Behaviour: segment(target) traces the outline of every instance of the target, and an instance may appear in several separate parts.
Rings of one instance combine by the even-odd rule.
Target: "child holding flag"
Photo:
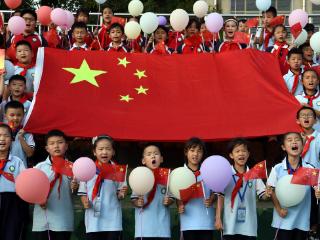
[[[247,163],[250,155],[248,142],[244,139],[238,138],[231,141],[228,146],[229,157],[233,160],[234,163],[232,167],[233,175],[233,179],[226,188],[224,193],[224,197],[219,196],[216,214],[216,221],[215,225],[218,230],[223,230],[225,240],[245,240],[256,239],[257,235],[257,223],[256,200],[256,194],[261,199],[268,199],[273,191],[270,189],[266,189],[265,185],[261,179],[267,179],[266,161],[256,164],[253,168],[249,170]],[[224,207],[223,215],[224,217],[222,226],[221,215],[223,205]]]
[[[118,165],[114,163],[115,149],[115,144],[112,138],[106,135],[100,135],[92,139],[93,149],[93,153],[96,158],[96,174],[89,182],[81,182],[78,195],[80,195],[82,203],[85,209],[85,217],[86,235],[88,240],[116,240],[121,239],[122,231],[122,212],[120,200],[124,198],[127,191],[126,178],[127,165]]]
[[[147,144],[143,151],[142,158],[142,164],[144,165],[154,172],[155,182],[152,191],[144,196],[139,196],[132,192],[131,198],[132,202],[135,207],[135,239],[171,239],[170,222],[170,211],[169,206],[173,203],[173,199],[167,191],[168,178],[170,173],[169,169],[159,167],[163,160],[159,147],[153,144]]]

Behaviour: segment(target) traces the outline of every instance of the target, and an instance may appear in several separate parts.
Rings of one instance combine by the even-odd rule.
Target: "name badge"
[[[101,200],[100,197],[97,197],[94,202],[93,207],[94,213],[94,217],[100,217],[101,204]]]
[[[246,218],[246,208],[244,207],[238,207],[237,212],[237,216],[236,221],[239,222],[245,222]]]

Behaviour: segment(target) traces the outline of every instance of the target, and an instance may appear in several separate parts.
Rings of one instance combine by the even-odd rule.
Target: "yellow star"
[[[129,102],[133,100],[135,98],[131,98],[129,94],[124,96],[120,95],[120,101],[122,101]]]
[[[257,165],[261,168],[264,166],[261,164]]]
[[[145,74],[145,70],[143,71],[139,71],[141,70],[136,69],[136,73],[133,74],[138,77],[140,79],[143,77],[147,77]]]
[[[137,94],[143,94],[147,95],[147,91],[150,90],[148,88],[144,88],[144,87],[140,85],[140,87],[139,88],[135,88],[135,89],[137,92]]]
[[[126,57],[122,58],[124,59],[118,58],[119,62],[118,65],[123,65],[125,69],[129,63],[132,63],[128,61],[127,61]]]
[[[315,176],[318,174],[316,173],[318,172],[314,171],[311,173]]]
[[[86,60],[84,59],[80,67],[81,68],[63,68],[63,70],[67,71],[75,75],[70,84],[78,83],[84,81],[86,81],[91,84],[97,87],[99,87],[99,86],[95,78],[97,76],[108,72],[104,71],[98,70],[91,70]]]

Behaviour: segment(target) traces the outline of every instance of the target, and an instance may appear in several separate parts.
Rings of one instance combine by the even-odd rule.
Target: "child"
[[[81,8],[77,10],[75,17],[75,22],[82,22],[87,25],[89,22],[89,11],[87,9]],[[84,42],[88,45],[86,46],[90,46],[93,40],[93,33],[87,29],[86,28],[87,32],[84,38]],[[74,36],[71,43],[74,43],[75,41]]]
[[[287,63],[288,61],[289,68],[288,73],[283,76],[284,80],[289,92],[293,95],[297,95],[301,93],[303,90],[302,81],[301,83],[302,67],[302,54],[301,50],[296,48],[292,48],[288,53],[288,58]]]
[[[120,201],[125,196],[127,189],[126,183],[121,183],[106,179],[101,178],[101,169],[110,164],[114,164],[115,148],[115,143],[111,137],[104,135],[100,135],[92,139],[93,147],[93,153],[96,158],[97,173],[94,178],[87,182],[81,182],[80,185],[78,195],[81,195],[81,200],[85,209],[85,215],[86,235],[88,240],[116,240],[121,238],[122,228],[122,211]],[[99,188],[98,192],[93,191]]]
[[[277,229],[277,240],[305,240],[310,227],[311,192],[311,187],[306,187],[306,193],[303,200],[297,205],[286,209],[281,206],[274,191],[272,194],[272,200],[274,204],[272,227]],[[300,167],[304,167],[313,168],[313,166],[305,162],[302,162],[300,155],[303,149],[303,143],[301,135],[295,132],[290,132],[283,135],[282,148],[286,155],[283,161],[273,167],[267,182],[269,186],[275,188],[278,181],[283,177],[287,175],[291,175]]]
[[[13,139],[10,153],[14,156],[18,157],[23,161],[25,168],[29,165],[26,159],[33,156],[34,152],[35,144],[32,133],[26,133],[23,128],[22,124],[24,117],[24,107],[22,103],[15,101],[9,101],[5,106],[5,120],[9,125],[12,129],[13,133]]]
[[[180,215],[180,227],[184,240],[213,240],[214,220],[214,210],[212,206],[214,199],[214,194],[203,185],[205,190],[205,195],[207,199],[204,200],[199,198],[195,199],[191,199],[185,206],[182,201],[178,201],[178,211]],[[186,158],[186,162],[185,167],[191,170],[194,174],[198,183],[202,180],[201,175],[199,169],[204,157],[205,151],[205,145],[203,141],[198,138],[190,138],[186,143],[184,149],[184,153]]]
[[[310,39],[315,32],[315,28],[314,24],[310,23],[307,23],[304,28],[307,32],[308,36],[307,41],[308,44],[310,40]]]
[[[122,25],[118,23],[114,23],[110,26],[109,35],[111,41],[109,45],[106,49],[106,51],[111,52],[109,51],[116,52],[128,52],[128,50],[126,46],[124,46],[123,41],[124,29]]]
[[[150,37],[148,42],[147,49],[146,49],[148,53],[153,54],[165,54],[167,55],[172,53],[172,49],[169,49],[167,45],[166,45],[168,38],[168,30],[165,26],[161,26],[161,25],[155,30],[154,35],[154,39],[153,41],[153,37]]]
[[[304,70],[310,69],[311,67],[319,65],[320,64],[315,63],[314,60],[314,52],[309,43],[305,43],[299,47],[302,51],[303,55],[303,66]]]
[[[46,150],[49,154],[46,160],[37,164],[35,167],[41,170],[48,176],[50,183],[50,190],[47,202],[43,205],[35,205],[33,215],[33,226],[32,230],[34,235],[33,239],[36,240],[56,239],[63,240],[69,240],[72,232],[74,229],[74,218],[72,201],[71,196],[71,190],[76,191],[78,186],[77,183],[66,176],[54,171],[52,167],[53,161],[56,157],[65,158],[65,154],[68,148],[67,140],[65,134],[59,130],[52,130],[47,133],[45,141],[46,143]]]
[[[225,240],[245,240],[256,239],[257,235],[257,223],[256,200],[256,194],[261,199],[265,199],[269,198],[272,192],[269,188],[267,192],[265,185],[261,179],[247,181],[243,179],[243,174],[249,170],[247,163],[250,153],[248,147],[248,142],[244,139],[239,138],[231,141],[228,146],[229,157],[233,160],[234,163],[232,167],[233,175],[233,181],[230,182],[226,188],[224,193],[224,197],[219,197],[218,202],[219,202],[216,214],[216,223],[215,225],[217,229],[222,229],[221,214],[222,207],[224,206],[223,217],[223,231]],[[237,213],[242,210],[246,212],[244,218],[241,218]]]
[[[244,19],[240,19],[238,22],[238,27],[239,25],[238,31],[241,32],[245,33],[249,33],[249,29],[246,24],[246,21],[248,20]]]
[[[15,180],[18,175],[25,169],[23,162],[19,158],[15,156],[9,155],[12,138],[12,132],[9,126],[3,123],[0,123],[0,190],[0,197],[1,201],[0,208],[0,240],[7,240],[20,239],[22,232],[21,232],[23,224],[23,213],[21,210],[21,206],[23,202],[15,193]]]
[[[111,41],[111,40],[108,33],[110,29],[111,24],[113,15],[113,11],[112,11],[111,7],[107,6],[102,9],[102,25],[98,32],[98,38],[102,49],[106,49],[109,45]]]
[[[320,101],[319,82],[319,78],[316,71],[312,69],[310,69],[305,71],[302,75],[303,92],[301,94],[297,95],[296,94],[296,99],[304,106],[308,106],[314,109],[318,119],[320,115]],[[314,130],[320,131],[320,124],[318,121],[314,126]]]
[[[77,50],[88,50],[88,46],[85,41],[85,38],[87,34],[87,27],[85,23],[81,22],[75,22],[72,26],[71,30],[72,32],[72,36],[74,40],[74,42],[71,48],[70,47],[70,51]]]
[[[163,240],[171,238],[170,223],[170,211],[169,206],[174,202],[170,195],[166,191],[166,186],[160,185],[155,182],[154,186],[150,193],[144,196],[138,196],[133,192],[131,198],[133,204],[135,207],[135,240],[146,239],[163,239]],[[144,148],[142,158],[142,164],[154,171],[155,170],[160,167],[161,163],[164,161],[159,148],[153,144],[149,144]]]

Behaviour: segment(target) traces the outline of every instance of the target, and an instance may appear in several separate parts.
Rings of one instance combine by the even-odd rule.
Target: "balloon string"
[[[142,224],[143,218],[143,209],[142,207],[139,211],[140,217],[141,217],[140,232],[141,236],[140,239],[142,240],[143,236],[142,232],[143,228]]]
[[[51,240],[50,235],[49,225],[47,213],[47,211],[45,208],[45,212],[46,224],[47,228],[48,240]]]
[[[279,232],[282,221],[282,218],[279,223],[279,225],[276,231],[275,235],[274,240],[277,240],[278,232]]]

